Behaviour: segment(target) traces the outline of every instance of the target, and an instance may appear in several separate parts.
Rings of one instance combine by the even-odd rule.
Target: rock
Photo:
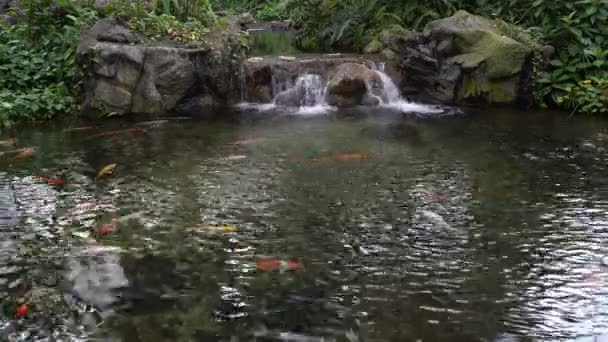
[[[282,106],[287,106],[292,107],[299,106],[299,102],[300,98],[299,89],[297,88],[293,88],[282,92],[278,94],[274,100],[275,104]]]
[[[4,15],[6,12],[6,11],[10,6],[11,0],[0,0],[0,15]]]
[[[238,68],[245,54],[234,33],[217,29],[208,34],[205,42],[198,42],[188,47],[183,47],[174,42],[158,42],[153,45],[131,45],[142,41],[140,35],[121,25],[119,21],[113,18],[107,18],[99,21],[88,31],[81,34],[77,55],[77,61],[87,72],[84,81],[84,94],[83,113],[105,113],[112,112],[120,114],[133,113],[159,114],[178,110],[185,113],[188,108],[199,112],[202,106],[225,104],[238,98]]]
[[[299,77],[306,74],[315,75],[322,75],[323,80],[327,81],[327,77],[338,65],[346,63],[364,63],[361,59],[348,56],[336,56],[328,57],[322,55],[318,56],[310,56],[305,59],[298,59],[294,61],[287,61],[277,58],[250,59],[244,62],[242,68],[244,75],[244,80],[240,80],[245,87],[244,96],[245,101],[261,103],[268,103],[280,93],[294,86]],[[291,103],[286,105],[296,105],[296,100],[284,100],[283,98],[278,100],[281,103]]]
[[[248,62],[252,62],[256,63],[259,62],[263,62],[264,59],[261,57],[254,57],[247,59]]]
[[[346,63],[337,67],[333,76],[329,80],[327,88],[327,102],[331,105],[341,107],[345,107],[359,105],[363,103],[364,96],[367,92],[367,84],[374,83],[382,83],[379,75],[374,71],[361,64],[353,63]]]
[[[529,103],[531,95],[530,56],[532,51],[529,47],[506,36],[496,21],[469,14],[465,11],[458,11],[454,16],[430,22],[421,33],[395,34],[384,30],[379,37],[397,56],[391,55],[387,50],[384,54],[387,59],[396,58],[402,73],[401,89],[404,95],[426,101],[454,104],[497,103]]]
[[[270,26],[272,31],[288,31],[294,28],[294,22],[291,20],[286,20],[282,21],[271,21]]]
[[[376,39],[374,39],[365,47],[364,52],[364,53],[369,54],[374,54],[378,53],[383,50],[384,46],[383,43]]]
[[[555,49],[554,47],[549,45],[546,45],[539,48],[539,52],[541,53],[543,65],[547,66],[550,62],[555,53]]]
[[[278,57],[280,60],[289,61],[295,61],[296,59],[296,57],[288,56],[280,56]]]
[[[393,60],[397,58],[397,57],[396,53],[392,50],[388,48],[381,50],[381,52],[382,56],[388,60]]]
[[[258,102],[265,103],[269,103],[273,101],[273,96],[271,87],[264,85],[258,85],[254,90],[254,95],[253,93],[254,98],[258,99]]]
[[[512,103],[516,100],[520,81],[520,76],[532,51],[529,47],[506,36],[498,28],[497,22],[481,17],[472,15],[464,11],[458,11],[454,16],[429,23],[425,29],[425,35],[436,42],[436,51],[438,55],[446,58],[448,62],[459,65],[463,72],[463,81],[456,97],[460,101],[473,98],[489,103]]]
[[[97,37],[99,41],[119,43],[127,44],[130,43],[138,43],[143,41],[142,36],[138,34],[127,28],[118,25],[114,25],[108,30],[104,32],[99,32]]]
[[[228,21],[228,26],[230,30],[237,32],[241,31],[247,28],[247,26],[252,24],[256,22],[255,21],[254,16],[247,12],[242,14],[231,17]]]

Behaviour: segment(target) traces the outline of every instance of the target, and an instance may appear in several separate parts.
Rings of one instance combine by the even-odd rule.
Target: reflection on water
[[[405,116],[388,112],[337,111],[316,116],[284,115],[276,108],[271,112],[245,111],[239,115],[220,114],[214,121],[165,119],[148,122],[108,121],[91,130],[66,130],[74,124],[18,130],[18,148],[35,147],[34,154],[18,159],[8,152],[0,157],[0,340],[217,341],[514,341],[547,340],[602,341],[608,331],[608,192],[606,170],[608,123],[591,118],[571,118],[543,113],[471,113],[455,116]],[[26,302],[31,309],[26,319],[14,320],[13,309]],[[137,127],[143,134],[102,135],[98,133]],[[116,162],[115,174],[96,179],[99,169]],[[66,184],[49,184],[48,177],[62,178]]]

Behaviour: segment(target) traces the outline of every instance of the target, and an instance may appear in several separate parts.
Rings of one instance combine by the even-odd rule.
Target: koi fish
[[[34,154],[35,150],[34,148],[23,148],[21,149],[20,149],[15,157],[16,160],[19,160],[24,159]]]
[[[20,319],[25,317],[29,312],[29,306],[26,304],[21,304],[16,308],[14,316],[16,319]]]
[[[369,156],[367,152],[353,152],[349,153],[342,153],[331,156],[314,157],[310,160],[317,161],[336,160],[340,161],[359,160],[367,160]]]
[[[105,166],[98,172],[96,179],[99,179],[104,176],[113,174],[115,168],[117,164],[116,163],[112,163]]]
[[[255,138],[251,138],[249,139],[245,139],[237,140],[228,144],[228,145],[239,146],[251,145],[259,142],[259,139]]]
[[[258,270],[267,271],[279,270],[282,271],[289,271],[298,269],[302,267],[302,265],[296,261],[272,260],[260,260],[256,262],[256,266]]]
[[[62,186],[66,183],[65,182],[63,179],[55,177],[50,177],[40,176],[35,178],[37,179],[35,180],[45,182],[50,185]]]
[[[213,226],[207,226],[201,225],[189,228],[188,230],[191,231],[208,231],[213,232],[230,233],[238,231],[236,225],[228,224],[227,225]]]
[[[90,139],[105,137],[120,135],[127,134],[141,134],[145,133],[145,131],[139,128],[130,128],[132,129],[117,130],[104,132],[92,135],[87,138]]]
[[[79,132],[93,130],[98,128],[98,126],[84,126],[80,127],[77,127],[65,129],[64,132]]]
[[[97,231],[97,236],[100,237],[108,234],[114,231],[115,227],[118,225],[119,221],[117,218],[113,218],[110,223],[106,223],[100,226]]]

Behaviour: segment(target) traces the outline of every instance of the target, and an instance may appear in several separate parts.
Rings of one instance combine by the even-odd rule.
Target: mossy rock
[[[465,11],[458,11],[454,16],[434,21],[426,26],[424,34],[431,39],[434,43],[436,53],[461,67],[464,75],[461,87],[460,98],[484,98],[488,102],[510,103],[517,99],[520,75],[529,61],[529,57],[532,52],[531,48],[507,36],[503,25],[496,21],[478,16],[472,15]]]
[[[384,44],[377,39],[373,39],[366,47],[365,46],[364,53],[369,54],[375,54],[380,52],[384,48]]]
[[[465,71],[472,71],[478,68],[481,64],[485,64],[485,71],[488,79],[495,79],[507,77],[520,73],[532,51],[529,47],[505,35],[499,23],[493,20],[469,14],[465,11],[458,11],[454,16],[434,21],[428,24],[424,32],[437,41],[437,45],[449,50],[454,54],[451,60],[461,65]]]

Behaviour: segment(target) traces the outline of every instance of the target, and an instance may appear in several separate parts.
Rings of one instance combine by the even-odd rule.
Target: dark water
[[[148,124],[110,120],[89,131],[64,131],[77,123],[18,129],[16,146],[3,146],[0,160],[0,297],[1,301],[0,340],[45,341],[495,341],[572,340],[608,332],[608,269],[602,260],[608,256],[608,183],[607,163],[608,121],[586,117],[569,118],[561,114],[491,110],[446,117],[414,118],[371,110],[365,115],[344,112],[312,116],[274,115],[250,112],[236,116],[225,113],[215,120],[171,120]],[[297,270],[256,270],[256,260],[297,261]],[[36,179],[39,175],[64,178],[64,186],[53,186]],[[13,311],[23,302],[31,309],[24,319],[13,319]],[[96,179],[97,171],[109,163],[117,163],[113,174]],[[16,160],[15,148],[34,147],[34,154]],[[88,138],[95,133],[135,128],[125,134]],[[96,237],[99,226],[117,221],[110,233]]]

